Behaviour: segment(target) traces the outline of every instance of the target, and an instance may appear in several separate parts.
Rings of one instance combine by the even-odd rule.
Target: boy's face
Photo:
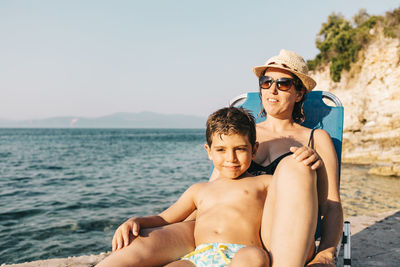
[[[219,172],[220,177],[235,179],[233,178],[237,178],[247,171],[251,163],[251,161],[255,156],[256,151],[258,146],[258,142],[253,148],[250,142],[248,136],[237,134],[232,134],[228,135],[216,133],[211,137],[212,143],[210,148],[206,143],[205,147],[208,153],[209,159],[213,161],[214,166]]]

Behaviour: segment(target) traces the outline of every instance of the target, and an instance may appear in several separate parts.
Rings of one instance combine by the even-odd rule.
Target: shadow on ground
[[[375,266],[396,267],[400,266],[400,211],[399,211],[367,227],[363,230],[353,235],[351,239],[352,255],[352,266]]]

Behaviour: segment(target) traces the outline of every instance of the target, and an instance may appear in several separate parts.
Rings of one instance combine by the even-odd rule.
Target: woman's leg
[[[109,266],[118,267],[138,266],[142,267],[149,266],[158,266],[166,264],[173,261],[195,249],[194,236],[194,221],[188,221],[157,228],[147,229],[140,230],[140,236],[135,239],[130,245],[120,250],[114,252],[97,265],[99,267]]]
[[[270,253],[272,262],[272,266],[304,266],[309,251],[314,241],[318,210],[318,204],[316,179],[316,172],[307,167],[288,156],[280,162],[274,174],[268,193],[264,208],[261,231],[262,240],[264,245]]]

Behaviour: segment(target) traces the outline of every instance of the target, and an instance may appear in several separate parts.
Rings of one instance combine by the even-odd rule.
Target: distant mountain
[[[1,119],[0,122],[0,127],[15,127],[20,128],[24,127],[33,128],[112,128],[204,128],[205,126],[206,118],[196,116],[177,114],[162,114],[151,112],[129,113],[120,112],[109,115],[94,118],[80,117],[72,117],[72,116],[30,120],[23,120],[17,121]]]

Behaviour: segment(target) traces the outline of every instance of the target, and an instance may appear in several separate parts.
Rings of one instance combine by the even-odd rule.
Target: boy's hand
[[[300,147],[290,147],[290,151],[294,154],[292,155],[298,162],[302,161],[304,165],[309,166],[313,170],[315,170],[322,166],[323,166],[323,162],[316,151],[313,149],[307,146],[304,146]]]
[[[140,229],[140,225],[137,221],[135,217],[133,217],[124,222],[123,224],[118,227],[114,234],[112,241],[112,251],[115,251],[124,247],[128,246],[130,243],[130,233],[132,233],[134,238],[136,238],[139,234]]]

